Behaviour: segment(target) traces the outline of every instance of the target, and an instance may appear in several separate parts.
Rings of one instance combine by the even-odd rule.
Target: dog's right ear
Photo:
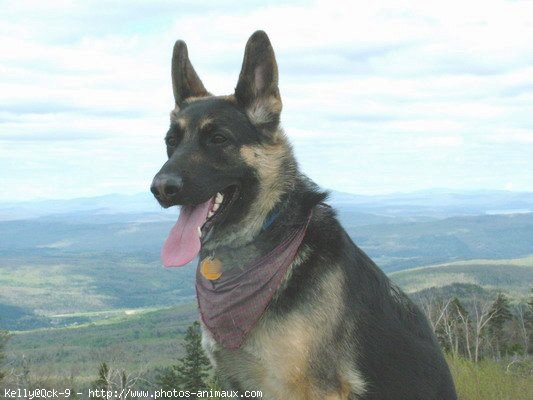
[[[174,45],[171,71],[174,97],[176,106],[180,107],[184,100],[190,97],[204,97],[210,95],[210,94],[205,88],[202,82],[196,73],[189,59],[188,54],[187,47],[184,41],[178,40]]]
[[[274,51],[267,35],[264,31],[256,31],[249,39],[246,46],[242,67],[237,85],[235,91],[235,97],[240,105],[245,109],[252,123],[268,136],[275,138],[279,123],[282,104],[278,86],[278,70],[276,61]]]

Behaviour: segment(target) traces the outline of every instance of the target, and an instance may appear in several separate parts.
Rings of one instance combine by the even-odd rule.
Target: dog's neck
[[[293,179],[290,191],[285,192],[274,206],[262,220],[254,236],[240,242],[239,246],[226,245],[214,247],[203,246],[199,258],[215,257],[220,259],[224,269],[239,267],[243,267],[251,263],[256,259],[268,253],[282,241],[288,229],[303,222],[307,217],[312,209],[326,197],[325,193],[319,191],[317,186],[305,176],[298,173]]]
[[[263,254],[271,249],[272,245],[280,240],[287,226],[300,223],[309,213],[312,208],[327,196],[320,191],[317,185],[299,171],[291,146],[283,131],[279,129],[273,142],[250,146],[243,146],[240,151],[243,160],[257,171],[256,192],[243,194],[245,201],[244,207],[248,207],[246,213],[234,223],[215,231],[213,237],[202,244],[201,257],[216,254],[229,254],[229,258],[234,258],[239,254],[240,260],[246,259],[258,254]]]
[[[219,247],[225,247],[238,248],[252,241],[262,232],[265,222],[280,205],[286,203],[286,199],[294,189],[299,174],[296,162],[291,148],[284,134],[280,131],[275,142],[243,146],[239,149],[244,162],[255,171],[254,178],[247,178],[248,180],[241,183],[240,203],[234,206],[242,210],[242,214],[222,226],[214,228],[213,235],[201,245],[206,250],[212,251]]]

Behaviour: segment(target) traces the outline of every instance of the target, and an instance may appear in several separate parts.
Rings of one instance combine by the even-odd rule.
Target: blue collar
[[[279,216],[280,212],[279,208],[277,207],[270,212],[263,223],[262,227],[262,231],[264,231],[268,229],[277,218]]]

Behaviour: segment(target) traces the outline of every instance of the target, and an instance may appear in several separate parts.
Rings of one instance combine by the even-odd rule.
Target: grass
[[[497,363],[491,360],[483,360],[477,364],[465,359],[458,357],[459,358],[446,357],[454,379],[459,400],[529,400],[533,398],[533,376],[530,366],[528,371],[517,372],[515,368],[508,372],[503,364]]]
[[[132,315],[110,315],[107,319],[92,323],[66,328],[44,329],[14,333],[8,344],[8,360],[13,367],[21,368],[19,362],[24,356],[28,362],[33,376],[47,382],[62,382],[70,376],[75,377],[78,387],[84,387],[96,378],[96,372],[100,363],[104,360],[114,368],[124,368],[130,372],[148,372],[156,368],[173,364],[183,355],[183,336],[186,329],[197,317],[196,304],[192,303],[168,309],[153,311],[147,311]],[[499,364],[491,360],[483,360],[477,365],[465,359],[447,357],[460,400],[529,400],[533,398],[533,361],[514,364],[509,372],[505,370],[508,363]]]

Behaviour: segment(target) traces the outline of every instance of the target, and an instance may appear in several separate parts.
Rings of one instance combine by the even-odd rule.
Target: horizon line
[[[514,194],[533,194],[533,190],[508,189],[504,188],[494,189],[496,188],[478,188],[466,189],[439,187],[430,188],[407,191],[397,191],[368,193],[360,192],[359,193],[328,188],[323,188],[323,190],[329,193],[337,193],[363,197],[399,196],[404,195],[429,193],[440,194],[455,194],[481,192],[496,192]],[[33,197],[25,199],[17,198],[0,198],[0,203],[26,203],[52,201],[64,201],[86,199],[91,199],[114,196],[130,196],[130,197],[142,195],[152,196],[149,190],[144,191],[128,192],[104,192],[99,194],[89,195],[78,195],[66,197]]]

